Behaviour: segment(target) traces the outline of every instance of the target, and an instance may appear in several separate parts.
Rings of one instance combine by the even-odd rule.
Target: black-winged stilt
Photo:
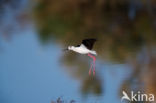
[[[94,44],[96,40],[97,39],[85,39],[81,41],[83,42],[79,45],[75,46],[67,46],[69,47],[65,50],[71,50],[78,53],[83,54],[89,54],[87,55],[93,59],[93,63],[92,63],[90,68],[89,71],[89,75],[91,75],[91,71],[93,67],[93,75],[95,75],[95,65],[96,57],[93,55],[97,55],[96,51],[92,50]]]

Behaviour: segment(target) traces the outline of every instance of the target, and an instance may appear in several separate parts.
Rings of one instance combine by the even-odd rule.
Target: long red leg
[[[92,63],[91,66],[89,70],[89,75],[91,75],[91,72],[93,65]]]
[[[96,59],[93,55],[93,66],[94,64],[93,69],[93,75],[95,75],[95,63]]]
[[[95,63],[96,59],[95,56],[94,56],[90,54],[87,55],[93,59],[93,64],[92,64],[90,69],[89,72],[90,74],[90,71],[93,65],[93,75],[95,75]]]
[[[93,61],[93,66],[94,64],[93,69],[93,75],[95,75],[95,61]]]

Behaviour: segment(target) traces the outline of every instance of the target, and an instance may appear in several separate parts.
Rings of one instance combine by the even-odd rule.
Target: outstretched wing
[[[91,50],[92,49],[94,44],[96,40],[97,39],[84,39],[83,41],[82,39],[82,44],[86,46],[84,47],[86,47]]]

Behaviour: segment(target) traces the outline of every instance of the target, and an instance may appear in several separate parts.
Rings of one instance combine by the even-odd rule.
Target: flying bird
[[[94,44],[96,40],[97,39],[85,39],[81,41],[83,42],[79,45],[75,46],[68,46],[68,48],[64,50],[69,50],[82,54],[86,54],[91,58],[93,59],[93,63],[92,63],[90,68],[89,71],[89,75],[91,75],[92,67],[93,69],[93,75],[95,75],[95,65],[96,57],[95,56],[97,55],[96,51],[92,50]]]

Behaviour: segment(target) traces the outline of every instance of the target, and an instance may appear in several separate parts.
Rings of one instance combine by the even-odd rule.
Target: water
[[[102,80],[101,80],[103,88],[106,95],[102,94],[98,97],[98,96],[94,97],[94,95],[90,95],[87,99],[87,101],[81,96],[80,88],[81,86],[81,81],[76,80],[67,74],[64,66],[60,65],[60,59],[62,54],[61,47],[55,43],[46,47],[42,46],[37,38],[37,36],[31,27],[25,30],[22,34],[17,36],[9,42],[3,41],[2,40],[3,50],[0,55],[1,57],[0,61],[1,65],[1,73],[0,71],[1,78],[1,102],[4,103],[11,103],[9,102],[16,103],[44,103],[42,102],[50,103],[54,98],[54,100],[60,97],[64,98],[69,101],[73,99],[81,102],[86,101],[84,102],[100,101],[105,101],[120,102],[117,91],[118,91],[120,85],[122,80],[123,80],[122,76],[124,76],[126,71],[124,71],[124,65],[115,65],[118,67],[114,67],[106,63],[105,66],[100,67],[100,73]],[[117,70],[114,71],[116,76],[112,77],[113,68]]]
[[[98,7],[99,11],[95,15],[91,15],[95,11],[85,4],[86,11],[82,12],[81,9],[72,9],[75,10],[74,15],[72,10],[65,9],[59,6],[62,3],[53,1],[53,3],[48,5],[53,5],[51,11],[44,7],[45,4],[47,8],[48,6],[46,2],[33,2],[25,0],[21,0],[20,2],[15,1],[1,2],[1,8],[2,6],[0,21],[1,21],[0,30],[0,98],[0,103],[50,103],[58,100],[59,96],[62,101],[69,102],[73,99],[77,103],[102,103],[106,102],[113,103],[121,103],[122,90],[129,92],[130,90],[137,91],[141,91],[144,93],[156,93],[155,84],[155,74],[156,72],[154,68],[156,67],[155,63],[156,59],[155,54],[155,28],[154,23],[155,19],[149,20],[150,16],[138,16],[139,20],[135,19],[136,15],[134,10],[140,10],[137,8],[133,8],[138,5],[134,3],[130,3],[134,15],[130,16],[131,12],[126,15],[131,17],[127,21],[122,14],[122,10],[110,12],[104,12],[109,15],[103,17],[101,5]],[[94,77],[88,75],[91,59],[85,55],[82,55],[71,52],[63,52],[62,49],[66,48],[67,45],[75,45],[81,42],[81,39],[93,37],[98,38],[98,40],[94,47],[98,54],[96,64],[96,74]],[[91,2],[91,7],[95,8]],[[137,29],[133,28],[135,25]],[[115,15],[115,13],[121,16]],[[65,10],[64,13],[61,11]]]

